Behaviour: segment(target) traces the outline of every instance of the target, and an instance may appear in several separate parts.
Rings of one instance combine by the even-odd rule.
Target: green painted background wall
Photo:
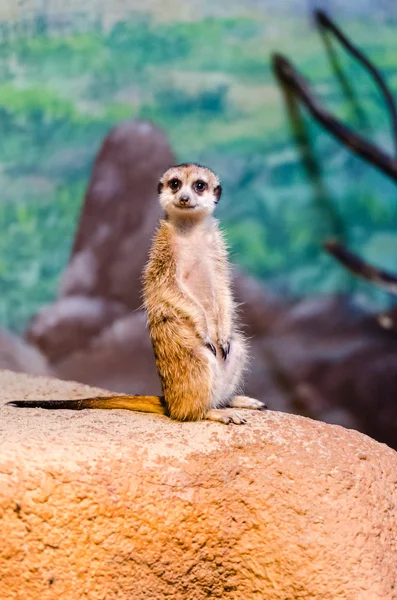
[[[387,296],[350,277],[320,249],[323,238],[336,235],[372,262],[397,271],[397,188],[390,180],[340,146],[303,113],[303,127],[307,136],[303,150],[296,141],[283,98],[270,67],[270,53],[277,51],[289,56],[313,83],[320,98],[344,120],[391,151],[392,147],[389,120],[381,96],[369,76],[334,43],[335,57],[345,75],[345,83],[337,75],[325,43],[310,21],[308,3],[300,0],[250,2],[241,8],[234,2],[154,2],[103,2],[69,3],[67,8],[55,1],[2,2],[0,10],[0,324],[19,332],[41,305],[55,297],[60,274],[66,264],[92,162],[105,133],[119,121],[133,117],[150,119],[165,129],[180,161],[199,161],[220,172],[226,195],[218,210],[232,246],[233,260],[264,281],[293,295],[349,291],[374,307],[386,304]],[[394,2],[372,3],[358,0],[345,9],[342,2],[322,2],[329,13],[381,69],[397,96],[397,9]],[[310,155],[317,169],[308,171],[304,158]]]

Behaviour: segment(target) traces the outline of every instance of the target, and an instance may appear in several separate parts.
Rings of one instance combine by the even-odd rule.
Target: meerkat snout
[[[166,171],[160,180],[158,188],[160,203],[166,213],[170,217],[188,219],[200,219],[212,214],[219,200],[221,193],[221,186],[218,177],[208,168],[195,164],[182,164],[170,168]]]
[[[179,204],[183,206],[186,206],[190,204],[190,197],[186,195],[183,195],[179,197]]]

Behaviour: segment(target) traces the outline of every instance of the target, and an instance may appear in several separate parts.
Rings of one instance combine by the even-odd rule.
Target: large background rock
[[[123,123],[113,129],[105,139],[96,159],[83,205],[70,260],[63,276],[58,300],[46,307],[36,315],[27,329],[26,338],[44,352],[53,363],[67,356],[75,350],[90,346],[92,338],[124,312],[136,310],[141,306],[141,274],[161,210],[157,198],[157,184],[162,173],[175,162],[175,157],[163,132],[149,122],[134,121]],[[91,299],[93,316],[87,315],[88,300],[84,304],[84,298]]]
[[[47,375],[54,374],[44,354],[39,351],[38,349],[27,343],[19,337],[5,330],[0,330],[0,369],[5,369],[17,372],[27,372],[32,374]]]
[[[80,295],[97,296],[123,303],[133,310],[141,306],[140,282],[142,266],[146,260],[153,235],[153,227],[160,215],[160,208],[157,198],[157,186],[159,178],[167,168],[175,163],[175,157],[163,132],[151,123],[142,121],[123,123],[113,129],[105,139],[95,162],[86,195],[69,265],[63,276],[60,296]]]
[[[175,423],[164,417],[119,411],[52,412],[0,406],[0,505],[2,542],[0,548],[0,598],[89,600],[182,599],[226,598],[238,600],[252,598],[330,600],[391,600],[396,597],[397,549],[397,453],[356,432],[282,413],[248,413],[248,425],[228,427],[210,422]],[[71,398],[102,392],[81,385],[1,372],[2,402],[18,398]]]
[[[138,394],[161,394],[161,387],[155,364],[151,341],[146,324],[146,317],[144,311],[137,311],[117,320],[93,340],[89,348],[74,352],[58,363],[56,368],[57,376],[63,379],[72,379],[93,385],[101,386],[119,392],[129,391]]]

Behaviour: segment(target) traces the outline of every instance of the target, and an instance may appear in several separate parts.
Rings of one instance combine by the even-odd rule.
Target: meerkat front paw
[[[230,339],[222,339],[218,342],[221,352],[222,357],[225,362],[230,352],[231,344],[231,343]]]
[[[211,342],[208,336],[202,336],[203,344],[213,353],[216,358],[217,354],[217,353],[215,345]]]
[[[238,412],[234,410],[230,409],[212,409],[206,413],[205,418],[207,420],[224,423],[225,424],[244,424],[248,421]]]

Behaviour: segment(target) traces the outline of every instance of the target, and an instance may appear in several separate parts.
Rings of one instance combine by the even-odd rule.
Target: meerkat
[[[134,396],[126,395],[55,401],[15,401],[8,404],[20,407],[37,407],[49,409],[123,409],[164,414],[178,421],[212,420],[224,423],[244,424],[246,420],[237,409],[265,409],[263,402],[238,394],[247,361],[247,343],[237,324],[237,307],[232,295],[230,267],[225,241],[213,214],[222,192],[220,181],[210,169],[196,164],[181,164],[170,168],[163,174],[158,185],[159,200],[165,214],[156,233],[143,274],[143,299],[156,362],[164,396]]]

